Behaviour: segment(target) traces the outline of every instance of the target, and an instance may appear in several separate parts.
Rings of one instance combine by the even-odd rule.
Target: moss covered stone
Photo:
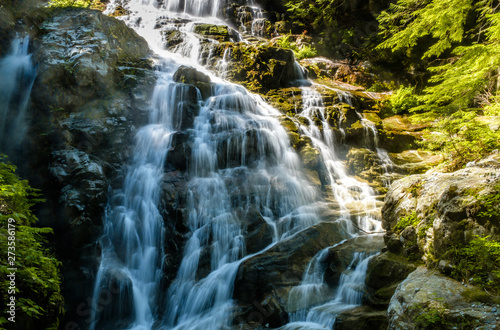
[[[195,24],[192,31],[204,37],[215,40],[219,42],[225,42],[230,41],[229,31],[227,26],[220,25],[206,24]]]

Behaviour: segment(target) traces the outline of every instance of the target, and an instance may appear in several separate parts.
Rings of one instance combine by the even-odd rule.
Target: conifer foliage
[[[380,15],[378,19],[380,24],[381,34],[386,38],[378,48],[388,48],[394,51],[414,51],[417,47],[423,48],[422,60],[431,60],[434,64],[429,69],[432,75],[421,99],[424,103],[422,110],[429,110],[429,106],[439,110],[455,111],[473,106],[488,104],[494,101],[490,96],[496,93],[500,59],[498,55],[500,48],[500,19],[499,2],[495,0],[399,0]]]

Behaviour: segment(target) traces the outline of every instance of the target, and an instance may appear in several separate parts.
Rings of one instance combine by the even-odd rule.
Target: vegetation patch
[[[393,230],[398,233],[405,229],[406,227],[411,226],[415,228],[416,228],[420,221],[415,210],[409,214],[399,219],[398,223],[394,226]]]
[[[18,268],[15,272],[15,295],[10,289],[11,284],[7,275],[11,273],[5,263],[0,268],[0,278],[1,297],[3,302],[10,301],[10,297],[15,297],[16,307],[16,325],[25,329],[54,329],[58,327],[59,321],[63,314],[63,298],[61,294],[60,263],[46,247],[47,237],[53,231],[49,228],[42,228],[36,227],[37,219],[31,209],[34,204],[41,201],[37,190],[31,188],[26,180],[22,180],[15,174],[16,166],[6,163],[4,155],[0,157],[0,249],[5,252],[10,251],[14,252],[13,264],[8,265],[12,268]],[[4,304],[0,321],[0,328],[11,322],[3,316],[9,315]],[[12,235],[16,240],[11,240]]]
[[[488,236],[484,237],[476,236],[469,243],[464,246],[453,246],[447,253],[455,267],[451,274],[453,278],[466,282],[471,282],[475,285],[486,290],[491,293],[500,294],[500,242],[492,239]]]
[[[277,40],[278,46],[285,49],[289,49],[293,51],[296,59],[299,60],[306,58],[309,58],[317,56],[317,50],[313,46],[305,44],[298,46],[296,42],[292,40],[292,35],[287,35]]]

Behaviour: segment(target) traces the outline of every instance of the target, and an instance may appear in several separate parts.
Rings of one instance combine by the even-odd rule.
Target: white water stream
[[[168,0],[161,4],[140,0],[131,0],[124,5],[132,14],[123,19],[146,39],[159,58],[162,67],[158,72],[158,81],[152,101],[150,123],[137,132],[135,151],[122,188],[112,192],[105,221],[105,234],[101,240],[102,256],[94,293],[94,311],[92,329],[110,328],[131,329],[229,329],[232,324],[234,278],[242,261],[249,257],[246,250],[242,219],[255,208],[274,231],[273,244],[319,222],[317,211],[318,192],[308,183],[299,157],[290,145],[287,134],[278,120],[281,113],[241,87],[224,81],[197,64],[200,44],[189,23],[183,31],[188,37],[182,48],[173,53],[164,50],[161,31],[154,27],[159,17],[183,17],[198,22],[222,24],[217,18],[220,1]],[[162,219],[158,207],[163,164],[170,146],[172,136],[179,128],[172,122],[173,114],[181,109],[176,105],[183,100],[185,85],[172,82],[172,75],[181,64],[190,65],[209,75],[214,85],[211,97],[204,101],[199,98],[200,110],[189,133],[192,151],[188,171],[188,239],[184,248],[182,261],[176,277],[168,290],[165,306],[159,305],[162,270]],[[311,119],[310,125],[301,125],[301,132],[311,138],[327,166],[333,193],[349,235],[355,235],[356,229],[348,226],[355,217],[357,226],[367,231],[379,231],[375,200],[369,187],[347,176],[343,165],[335,153],[335,142],[325,119],[320,95],[309,88],[302,88],[305,105],[302,116]],[[115,307],[98,310],[100,293],[117,280],[120,284],[120,298]],[[312,122],[312,115],[323,119],[323,131],[319,130]],[[360,256],[354,262],[362,273]],[[109,8],[118,5],[120,1],[112,1]],[[201,265],[208,257],[209,265]],[[222,61],[220,70],[225,69]]]
[[[11,42],[11,50],[5,57],[0,60],[0,152],[5,153],[12,157],[19,153],[21,145],[25,137],[26,132],[28,128],[27,111],[31,91],[36,75],[36,69],[32,60],[32,56],[29,52],[29,36],[17,37]]]

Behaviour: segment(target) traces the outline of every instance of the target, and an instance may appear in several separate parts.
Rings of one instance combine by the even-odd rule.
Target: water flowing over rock
[[[17,36],[12,42],[10,53],[0,61],[0,77],[2,77],[0,84],[0,102],[1,106],[0,115],[0,150],[8,155],[15,161],[22,157],[23,144],[28,127],[29,120],[27,117],[30,95],[36,75],[36,69],[32,60],[32,54],[29,53],[30,38],[26,36],[22,38]]]

